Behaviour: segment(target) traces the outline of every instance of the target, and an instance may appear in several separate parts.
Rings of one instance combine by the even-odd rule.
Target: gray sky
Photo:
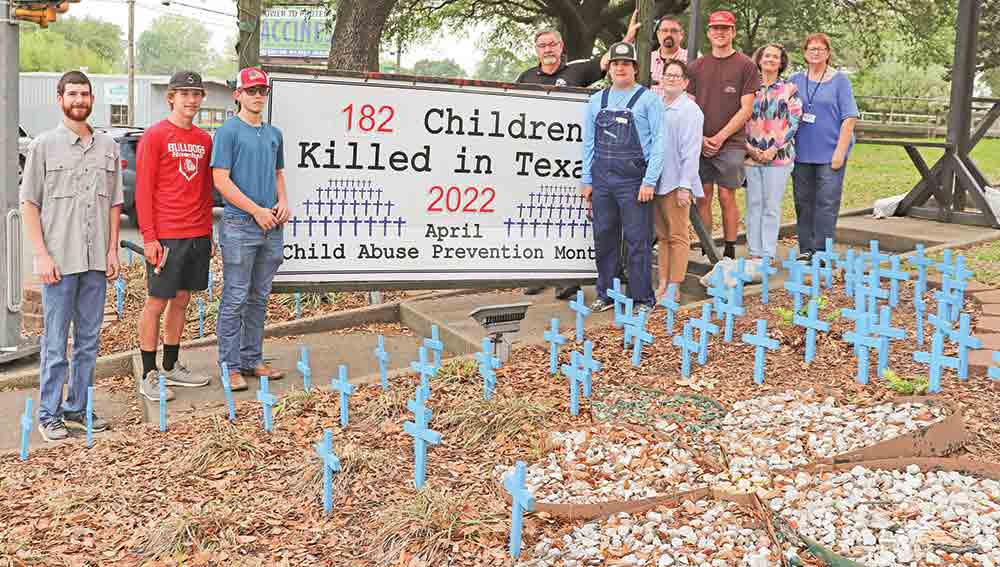
[[[136,0],[135,22],[136,26],[135,34],[136,40],[142,32],[149,27],[154,19],[163,14],[178,14],[197,19],[207,27],[212,34],[211,46],[217,51],[222,50],[228,37],[236,32],[236,8],[234,0],[182,0],[182,3],[228,14],[229,16],[178,5],[164,6],[157,0]],[[452,58],[468,72],[472,72],[482,55],[473,37],[480,34],[470,34],[471,37],[450,37],[446,40],[438,40],[403,53],[403,65],[408,66],[421,59]],[[128,10],[124,0],[89,0],[78,4],[71,4],[70,14],[76,16],[89,16],[118,24],[126,35],[128,26]]]

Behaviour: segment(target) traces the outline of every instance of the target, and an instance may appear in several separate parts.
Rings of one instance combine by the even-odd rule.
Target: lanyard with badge
[[[816,88],[810,92],[810,80],[808,70],[806,73],[806,95],[807,105],[806,112],[803,113],[801,120],[806,123],[811,124],[815,123],[816,119],[816,115],[810,112],[814,99],[824,84],[823,78],[826,76],[827,70],[824,68],[824,72],[817,84]]]

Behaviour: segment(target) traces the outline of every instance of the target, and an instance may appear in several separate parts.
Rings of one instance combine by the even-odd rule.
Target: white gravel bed
[[[601,424],[587,429],[553,433],[551,439],[556,448],[539,462],[529,463],[526,473],[526,484],[538,503],[594,503],[623,500],[633,500],[689,490],[705,484],[701,479],[704,472],[689,452],[672,441],[641,434],[631,429],[609,424]],[[500,466],[493,472],[498,480],[514,469]]]
[[[750,528],[755,522],[735,504],[715,501],[686,502],[677,508],[664,507],[639,515],[621,513],[600,521],[593,521],[566,528],[561,533],[542,535],[534,546],[525,548],[519,567],[641,566],[661,567],[680,566],[733,567],[768,567],[777,564],[776,551],[770,550],[768,537],[763,530]]]
[[[912,464],[904,471],[878,471],[856,466],[850,472],[799,473],[793,478],[775,477],[775,488],[780,493],[767,502],[773,511],[778,511],[804,535],[811,537],[835,552],[870,567],[975,565],[985,567],[1000,567],[1000,482],[970,476],[955,472],[922,472],[918,466]],[[950,545],[949,550],[934,544]]]
[[[792,468],[879,443],[930,425],[946,417],[945,409],[939,407],[915,403],[896,404],[888,403],[866,406],[839,404],[831,397],[823,397],[813,390],[801,391],[788,391],[781,394],[761,397],[737,403],[721,422],[719,430],[706,430],[699,443],[709,451],[716,444],[724,447],[729,460],[731,480],[746,487],[764,484],[768,472]]]

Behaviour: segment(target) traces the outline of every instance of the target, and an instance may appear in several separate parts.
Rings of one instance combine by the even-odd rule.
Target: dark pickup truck
[[[143,132],[143,128],[133,127],[103,127],[97,129],[112,136],[119,143],[123,185],[124,199],[123,212],[138,224],[138,220],[135,208],[136,168],[137,148]],[[218,191],[213,191],[214,206],[222,206],[222,199]]]

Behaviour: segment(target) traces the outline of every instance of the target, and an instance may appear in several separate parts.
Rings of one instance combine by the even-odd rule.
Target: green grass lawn
[[[917,182],[920,176],[902,147],[881,146],[858,144],[854,148],[848,163],[841,210],[872,206],[877,199],[908,192]],[[983,174],[994,184],[1000,182],[1000,139],[986,139],[981,141],[973,153],[973,157]],[[782,218],[784,222],[793,221],[795,217],[791,183],[790,179],[783,204]],[[928,166],[932,166],[944,151],[931,148],[920,148],[921,152]],[[715,234],[721,235],[720,211],[717,204],[713,207]],[[741,194],[739,201],[741,215],[745,208],[745,200]]]
[[[974,273],[974,278],[985,285],[992,286],[1000,286],[1000,239],[989,243],[958,252],[965,257],[965,266]],[[943,254],[937,253],[928,255],[938,260],[943,260]]]

